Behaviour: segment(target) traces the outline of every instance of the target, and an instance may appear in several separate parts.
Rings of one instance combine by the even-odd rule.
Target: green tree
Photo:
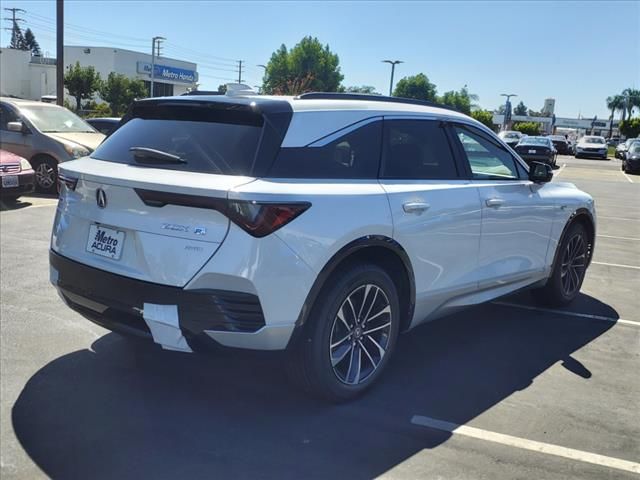
[[[640,109],[640,89],[627,88],[621,93],[625,101],[624,103],[626,112],[628,112],[628,118],[631,118],[633,115],[633,109],[636,108]],[[627,118],[626,115],[623,120]]]
[[[25,50],[25,41],[24,36],[20,27],[15,20],[12,25],[11,32],[11,37],[9,47],[11,49],[16,49]]]
[[[437,97],[436,85],[430,82],[427,76],[422,73],[420,73],[414,76],[405,77],[398,81],[394,91],[393,95],[397,97],[410,98],[429,101],[436,101]]]
[[[81,106],[81,101],[92,98],[93,94],[100,88],[101,83],[99,73],[96,72],[93,66],[81,67],[78,61],[76,64],[69,67],[64,76],[64,85],[71,96],[74,96],[76,100],[76,110],[80,110]]]
[[[266,94],[295,95],[309,91],[334,92],[339,91],[344,77],[340,70],[338,54],[332,53],[328,45],[323,46],[317,38],[306,36],[290,50],[284,45],[274,52],[266,66],[262,89]]]
[[[607,108],[611,110],[610,122],[609,137],[611,137],[612,133],[613,123],[615,112],[618,111],[622,112],[624,106],[625,98],[621,95],[616,95],[607,97],[606,102]]]
[[[124,75],[111,72],[105,82],[103,82],[100,88],[100,95],[103,100],[108,103],[111,109],[112,115],[117,116],[124,114],[129,105],[136,99],[143,98],[147,95],[146,87],[142,81],[137,79],[130,79]]]
[[[380,93],[375,90],[375,87],[366,85],[361,85],[363,86],[350,86],[345,88],[344,91],[348,93],[352,93],[371,94],[380,95]]]
[[[526,116],[528,112],[528,108],[526,106],[521,100],[513,110],[513,114],[515,115],[519,115]]]
[[[471,112],[471,117],[478,121],[482,123],[491,129],[495,129],[495,126],[493,122],[493,112],[486,110],[479,109]]]
[[[39,45],[33,33],[30,28],[27,28],[24,34],[24,49],[31,51],[31,54],[37,56],[41,55],[41,50]]]
[[[513,126],[513,130],[515,130],[527,135],[535,136],[540,134],[540,124],[536,122],[515,122]]]
[[[636,117],[638,118],[634,118],[622,121],[619,126],[619,129],[622,135],[623,135],[627,138],[635,138],[640,136],[640,117]]]
[[[450,91],[446,92],[439,98],[439,102],[452,107],[459,111],[468,115],[471,113],[472,106],[476,107],[477,105],[471,102],[478,99],[477,95],[469,94],[466,86],[459,91]]]

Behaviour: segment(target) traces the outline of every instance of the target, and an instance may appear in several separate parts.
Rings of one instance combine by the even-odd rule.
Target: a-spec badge
[[[206,235],[207,231],[205,227],[195,227],[194,230],[194,234],[197,235],[203,236]]]

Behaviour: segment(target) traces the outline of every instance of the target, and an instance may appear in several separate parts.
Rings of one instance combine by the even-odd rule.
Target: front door
[[[29,135],[19,132],[9,131],[7,125],[10,122],[15,122],[22,121],[19,115],[10,107],[5,104],[0,104],[0,149],[2,149],[23,157],[29,159],[31,150],[30,147],[30,143],[31,139]]]
[[[513,155],[488,135],[475,128],[464,125],[455,125],[453,129],[468,162],[467,166],[474,184],[479,191],[482,208],[482,227],[479,260],[480,287],[504,285],[544,276],[555,202],[543,187],[528,180],[526,172]]]
[[[477,270],[481,220],[481,215],[478,191],[471,181],[462,179],[452,151],[445,124],[437,120],[417,119],[385,119],[384,126],[382,167],[380,181],[388,196],[392,212],[394,227],[394,237],[406,250],[411,260],[414,271],[416,290],[416,303],[414,325],[454,296],[472,291],[477,288]]]

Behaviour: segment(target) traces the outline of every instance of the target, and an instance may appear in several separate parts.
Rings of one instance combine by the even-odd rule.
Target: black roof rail
[[[459,111],[453,107],[435,102],[401,97],[394,97],[382,95],[363,94],[355,93],[323,92],[310,92],[298,95],[295,99],[304,100],[308,99],[343,100],[350,100],[373,101],[392,103],[410,104],[440,108],[455,111]]]
[[[224,95],[226,94],[218,91],[211,91],[195,90],[191,90],[180,95],[183,96],[187,96],[204,95],[208,96],[219,95]]]

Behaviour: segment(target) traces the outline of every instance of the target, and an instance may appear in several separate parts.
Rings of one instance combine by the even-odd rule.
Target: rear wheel
[[[574,223],[569,228],[561,243],[556,261],[550,278],[545,286],[532,292],[539,303],[551,306],[560,306],[568,304],[575,299],[579,292],[585,276],[589,252],[589,242],[585,227],[579,223]]]
[[[35,177],[36,191],[43,193],[57,193],[57,178],[58,174],[57,163],[53,158],[41,158],[33,161],[32,165],[35,172]]]
[[[330,279],[327,285],[315,302],[302,337],[292,349],[287,362],[290,378],[309,393],[334,402],[346,401],[362,393],[377,380],[386,366],[393,351],[399,331],[400,313],[397,290],[389,275],[381,268],[372,264],[362,264],[341,272]]]

